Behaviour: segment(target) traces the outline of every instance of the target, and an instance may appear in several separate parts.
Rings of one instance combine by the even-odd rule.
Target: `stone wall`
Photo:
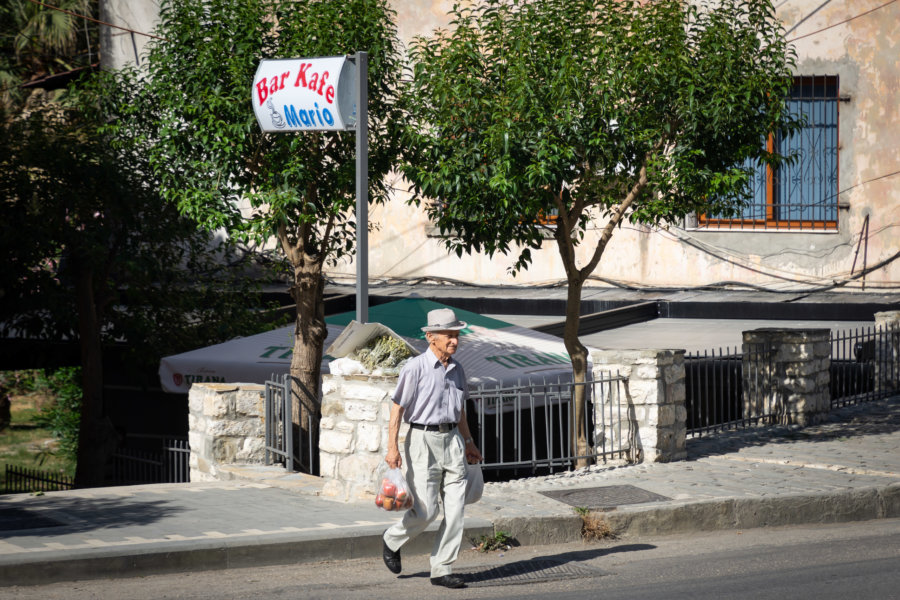
[[[391,404],[390,395],[396,385],[397,378],[393,376],[344,376],[324,375],[323,379],[322,396],[322,418],[320,422],[320,474],[326,480],[322,494],[344,500],[364,498],[374,493],[376,473],[382,467],[387,450],[388,430]],[[400,432],[401,448],[408,428],[404,425]]]
[[[205,481],[229,479],[222,471],[223,466],[237,464],[263,464],[265,460],[265,425],[264,386],[253,384],[236,384],[194,383],[189,393],[190,481]]]
[[[773,414],[776,423],[806,425],[820,422],[830,410],[830,372],[831,356],[830,329],[797,329],[763,328],[744,332],[742,349],[744,364],[743,400],[746,416],[752,417]]]
[[[592,353],[595,380],[607,374],[618,374],[627,378],[624,397],[619,401],[625,403],[621,411],[622,418],[630,422],[620,430],[632,432],[632,462],[666,462],[686,459],[686,427],[684,350],[599,350]],[[618,423],[609,423],[605,435],[612,435],[619,430]]]
[[[900,390],[900,311],[886,311],[875,314],[876,329],[880,331],[876,338],[874,349],[875,379],[876,390],[885,392]]]

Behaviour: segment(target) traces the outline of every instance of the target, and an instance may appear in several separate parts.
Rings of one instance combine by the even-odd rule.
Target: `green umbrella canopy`
[[[421,328],[427,324],[427,313],[432,310],[442,308],[449,308],[453,309],[459,320],[466,322],[468,326],[460,332],[462,336],[472,333],[470,326],[475,325],[490,329],[500,329],[513,326],[509,323],[429,300],[417,298],[407,298],[379,305],[371,306],[369,310],[369,321],[385,325],[399,335],[404,337],[416,339],[424,339],[425,335]],[[356,311],[351,311],[326,317],[326,322],[332,325],[345,326],[356,318]]]

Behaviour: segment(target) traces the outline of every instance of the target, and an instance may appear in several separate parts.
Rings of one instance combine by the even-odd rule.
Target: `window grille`
[[[796,155],[795,161],[776,168],[765,165],[746,164],[754,171],[751,181],[752,199],[736,217],[704,215],[699,219],[698,227],[746,229],[773,229],[836,230],[838,225],[838,143],[839,89],[837,76],[799,76],[794,78],[794,85],[786,107],[791,115],[805,117],[805,123],[801,129],[789,137],[776,132],[763,141],[769,150],[787,156]]]

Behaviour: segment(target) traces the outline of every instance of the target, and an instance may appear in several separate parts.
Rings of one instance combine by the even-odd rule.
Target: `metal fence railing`
[[[865,402],[896,394],[900,387],[900,330],[873,326],[836,332],[832,332],[831,341],[830,391],[832,408]]]
[[[73,489],[74,485],[74,479],[63,474],[21,467],[5,464],[4,493],[28,493],[38,491],[42,492]]]
[[[606,375],[579,384],[561,381],[514,386],[497,386],[483,385],[470,389],[469,416],[472,429],[485,460],[483,467],[485,471],[539,474],[571,469],[580,458],[595,462],[629,458],[635,429],[633,418],[628,412],[624,386],[625,378],[618,375]],[[573,437],[576,426],[574,419],[574,397],[579,387],[585,390],[584,427],[587,438],[587,453],[576,453]]]
[[[155,435],[129,435],[124,446],[117,449],[112,458],[112,474],[110,483],[116,485],[128,485],[158,483],[185,483],[190,481],[189,463],[190,455],[190,447],[187,439]]]
[[[297,381],[287,374],[265,381],[265,464],[270,465],[276,463],[282,464],[288,470],[318,475],[318,433],[319,407],[316,402],[309,400],[314,397],[298,383],[299,394],[295,394],[292,384]],[[300,408],[300,418],[306,415],[306,429],[300,427],[293,421],[295,407]]]
[[[296,460],[293,436],[291,392],[290,387],[290,375],[285,375],[265,382],[265,465],[271,465],[277,463],[284,465],[286,469],[293,470]]]
[[[769,343],[744,345],[743,352],[727,348],[685,355],[685,371],[687,435],[693,437],[722,430],[775,422],[778,411],[773,351]],[[900,330],[873,326],[830,333],[829,378],[830,407],[834,408],[878,399],[900,392]]]
[[[772,422],[777,408],[774,401],[772,363],[772,347],[767,343],[745,345],[744,352],[727,348],[685,355],[685,406],[687,414],[687,436],[700,436],[714,432]]]

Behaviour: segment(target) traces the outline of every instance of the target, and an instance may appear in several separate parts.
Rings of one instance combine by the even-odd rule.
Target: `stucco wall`
[[[101,21],[137,32],[152,33],[158,21],[159,13],[159,0],[99,0],[99,16]],[[145,47],[151,38],[145,35],[133,34],[122,29],[101,26],[101,60],[104,69],[118,69],[130,65],[143,64],[145,57]]]

